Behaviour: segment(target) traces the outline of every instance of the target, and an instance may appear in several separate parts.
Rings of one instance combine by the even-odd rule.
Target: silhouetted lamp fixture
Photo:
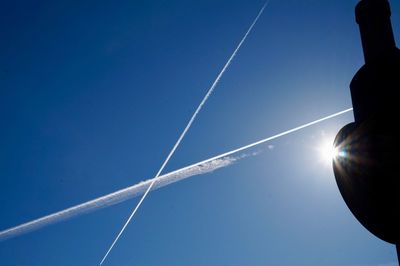
[[[361,0],[356,7],[356,20],[359,25],[365,63],[356,74],[350,84],[351,95],[354,110],[355,122],[348,124],[340,130],[335,139],[335,146],[339,151],[333,161],[334,174],[341,194],[348,207],[361,224],[378,238],[396,245],[399,258],[400,240],[400,155],[399,134],[400,86],[400,50],[396,47],[390,19],[391,13],[389,2],[385,0]]]

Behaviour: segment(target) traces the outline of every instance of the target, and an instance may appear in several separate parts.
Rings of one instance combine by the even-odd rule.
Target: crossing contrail
[[[2,231],[0,231],[0,241],[15,237],[67,219],[113,205],[143,194],[146,190],[150,183],[154,182],[153,190],[157,189],[176,182],[196,175],[206,174],[218,169],[229,166],[243,158],[251,155],[244,153],[236,154],[240,152],[244,152],[249,149],[303,129],[349,112],[354,109],[350,108],[311,122],[274,135],[241,147],[218,155],[171,172],[152,179],[147,180],[126,188],[63,210],[28,222]]]
[[[235,57],[242,45],[245,41],[260,17],[264,11],[270,0],[267,0],[262,7],[250,26],[245,34],[228,60],[212,84],[208,91],[199,105],[195,111],[175,144],[165,160],[158,171],[154,178],[156,178],[160,175],[174,153],[177,148],[178,147],[200,111],[212,93],[219,82],[221,78]],[[156,181],[152,181],[147,189],[133,210],[122,228],[116,237],[101,261],[100,266],[104,262],[110,252],[120,237],[131,220],[154,185]]]

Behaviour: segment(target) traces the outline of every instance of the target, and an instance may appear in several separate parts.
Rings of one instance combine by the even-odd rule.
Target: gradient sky
[[[181,0],[156,1],[2,1],[0,8],[0,231],[19,224],[117,190],[154,176],[200,101],[261,7],[264,1],[222,0],[185,1]],[[342,116],[279,139],[256,149],[260,154],[210,174],[194,177],[151,193],[104,265],[396,265],[395,247],[376,238],[360,225],[347,208],[338,191],[330,165],[321,160],[318,150],[321,142],[332,139],[340,128],[353,119],[352,113]],[[167,167],[166,171],[176,169],[350,107],[351,102],[348,84],[363,61],[359,35],[353,12],[356,1],[302,0],[272,1]],[[97,265],[137,202],[137,198],[118,205],[60,223],[0,243],[0,266]],[[392,1],[392,21],[397,41],[400,36],[400,1]]]

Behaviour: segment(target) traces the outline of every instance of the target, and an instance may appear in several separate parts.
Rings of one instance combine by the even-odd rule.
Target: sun
[[[323,139],[317,149],[319,154],[320,161],[327,165],[331,165],[333,160],[339,155],[339,153],[338,148],[334,147],[333,140],[334,139],[330,139],[326,138],[324,139]]]

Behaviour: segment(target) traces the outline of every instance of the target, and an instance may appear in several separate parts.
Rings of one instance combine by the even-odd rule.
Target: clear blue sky
[[[2,1],[0,7],[0,230],[22,223],[117,190],[154,176],[191,115],[262,5],[264,1],[224,0],[185,1],[181,0],[155,1]],[[320,160],[317,149],[324,138],[331,139],[341,127],[353,119],[351,113],[269,143],[275,148],[258,147],[262,153],[210,174],[194,177],[151,193],[104,265],[392,265],[396,261],[395,248],[374,237],[359,224],[347,208],[338,191],[331,167]],[[293,0],[282,1],[272,0],[250,36],[167,167],[167,172],[350,107],[351,103],[348,85],[353,75],[364,62],[353,10],[357,1]],[[0,243],[0,266],[97,265],[138,199],[137,198],[118,205],[47,227]],[[391,1],[396,39],[400,37],[400,1]]]

